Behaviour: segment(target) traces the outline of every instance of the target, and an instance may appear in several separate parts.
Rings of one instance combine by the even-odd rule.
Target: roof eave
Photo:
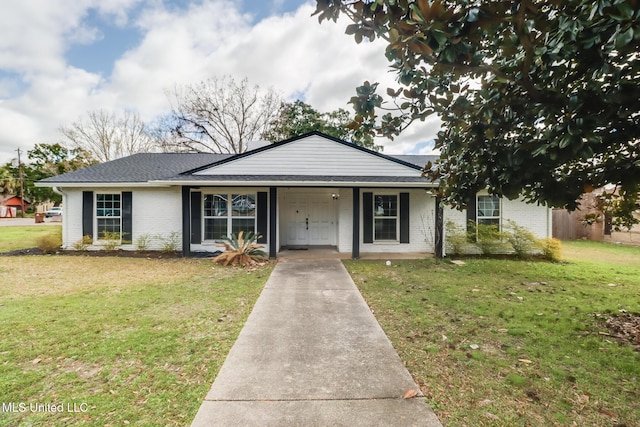
[[[196,180],[164,181],[151,181],[162,186],[173,186],[177,185],[184,186],[194,186],[199,187],[206,186],[229,187],[241,186],[242,187],[340,187],[372,187],[395,188],[437,188],[439,183],[429,182],[401,182],[403,181],[387,182],[357,181],[307,181],[252,181],[240,180],[236,181],[230,180],[221,181],[209,180]]]
[[[164,184],[157,181],[133,182],[108,182],[93,181],[89,182],[36,182],[35,187],[51,187],[74,188],[97,187],[109,188],[122,187],[169,187],[175,185],[175,183],[169,184]]]

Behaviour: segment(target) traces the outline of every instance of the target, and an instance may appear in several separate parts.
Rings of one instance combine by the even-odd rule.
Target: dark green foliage
[[[69,149],[57,144],[36,144],[34,148],[27,152],[27,161],[23,163],[24,192],[25,198],[32,203],[36,203],[48,201],[61,202],[62,196],[49,187],[36,187],[35,182],[47,178],[93,165],[97,163],[90,153],[82,149]],[[9,163],[0,167],[0,194],[19,194],[19,171],[16,165]]]
[[[418,1],[399,0],[359,1],[318,0],[316,13],[320,20],[335,20],[342,13],[354,22],[345,29],[358,43],[364,39],[383,38],[387,43],[386,55],[401,87],[387,89],[387,95],[398,108],[379,117],[376,112],[387,105],[376,92],[378,84],[365,82],[351,99],[363,131],[394,137],[412,122],[437,112],[445,125],[435,141],[442,158],[427,174],[441,180],[444,200],[459,207],[480,189],[486,188],[494,194],[572,208],[582,193],[609,184],[617,185],[629,195],[637,194],[640,183],[640,74],[640,6],[637,0],[507,1],[452,0]],[[620,206],[623,221],[637,204],[633,201]]]
[[[371,134],[353,128],[353,118],[346,110],[341,109],[326,113],[321,113],[308,104],[297,100],[290,103],[283,103],[276,118],[272,121],[262,137],[272,142],[276,142],[315,131],[321,132],[326,134],[371,149],[378,150],[381,148],[375,145]]]

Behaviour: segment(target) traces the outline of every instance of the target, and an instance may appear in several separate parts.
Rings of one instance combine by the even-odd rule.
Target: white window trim
[[[108,240],[100,238],[100,234],[98,230],[98,220],[106,218],[115,218],[117,217],[111,216],[97,216],[98,202],[98,195],[120,195],[120,214],[117,218],[119,218],[120,224],[120,239],[118,240],[121,244],[122,240],[122,191],[110,191],[108,192],[94,192],[93,219],[93,226],[95,231],[94,236],[94,242],[97,244],[103,244],[109,241]]]
[[[399,225],[400,217],[400,196],[399,192],[373,192],[373,219],[372,223],[373,231],[373,244],[380,244],[399,243],[400,223]],[[396,196],[396,217],[395,215],[396,225],[396,234],[395,239],[376,239],[375,227],[376,219],[391,219],[395,217],[388,216],[377,216],[375,211],[376,199],[377,196]]]

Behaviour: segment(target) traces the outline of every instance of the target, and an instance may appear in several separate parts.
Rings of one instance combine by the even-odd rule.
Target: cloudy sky
[[[147,122],[170,111],[165,92],[179,84],[198,82],[212,76],[232,75],[238,79],[245,77],[264,88],[272,87],[288,100],[302,99],[320,111],[330,111],[341,107],[352,111],[347,101],[364,80],[379,81],[382,95],[395,83],[383,54],[384,45],[380,43],[356,44],[351,37],[344,34],[345,22],[318,24],[317,17],[312,17],[315,1],[287,0],[23,0],[5,2],[0,18],[0,165],[17,157],[17,147],[27,151],[37,143],[53,143],[63,141],[58,128],[76,121],[92,110],[103,109],[117,113],[127,110],[138,112]],[[388,154],[429,153],[438,125],[434,119],[412,128],[393,142],[380,141]]]

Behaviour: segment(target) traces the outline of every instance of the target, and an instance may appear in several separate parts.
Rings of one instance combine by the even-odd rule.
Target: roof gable
[[[318,132],[313,132],[304,135],[241,154],[189,172],[194,175],[270,175],[274,174],[283,175],[312,176],[419,176],[422,170],[419,166],[340,140]]]

